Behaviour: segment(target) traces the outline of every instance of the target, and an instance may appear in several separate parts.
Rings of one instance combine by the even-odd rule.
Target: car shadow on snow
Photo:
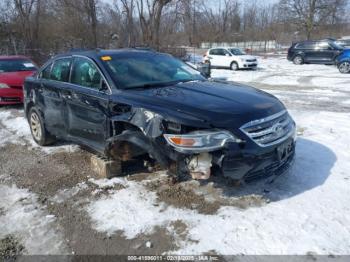
[[[229,186],[223,181],[215,181],[215,187],[222,188],[224,196],[233,197],[237,197],[250,195],[254,194],[263,196],[270,201],[277,201],[296,196],[324,184],[327,179],[330,175],[333,167],[337,159],[333,151],[326,146],[317,142],[308,139],[298,138],[297,143],[295,161],[288,171],[272,180],[271,178],[263,179],[237,187]]]

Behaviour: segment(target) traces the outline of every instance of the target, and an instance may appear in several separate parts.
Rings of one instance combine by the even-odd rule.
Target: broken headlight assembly
[[[214,151],[223,147],[228,142],[242,143],[242,140],[238,138],[228,131],[224,130],[215,130],[211,131],[203,130],[201,131],[197,131],[191,132],[187,134],[164,134],[164,138],[166,139],[167,143],[171,145],[177,151],[183,153],[194,153],[207,152]]]

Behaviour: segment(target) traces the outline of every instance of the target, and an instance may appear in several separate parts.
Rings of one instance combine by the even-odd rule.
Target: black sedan
[[[208,179],[213,170],[220,170],[220,174],[235,180],[250,181],[257,178],[280,174],[289,167],[294,156],[295,146],[295,124],[282,103],[272,95],[256,89],[236,83],[217,82],[203,77],[200,72],[169,55],[147,50],[129,49],[75,52],[57,56],[46,63],[33,77],[27,78],[24,89],[25,97],[25,111],[34,140],[41,145],[51,144],[57,139],[63,139],[87,146],[100,154],[112,159],[127,160],[143,155],[148,156],[165,168],[170,168],[171,174],[199,179]]]

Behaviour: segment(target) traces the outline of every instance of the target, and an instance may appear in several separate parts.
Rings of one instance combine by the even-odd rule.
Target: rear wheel
[[[339,72],[344,74],[346,73],[350,73],[350,62],[346,61],[345,62],[341,62],[338,67],[339,71]]]
[[[230,66],[230,69],[234,71],[238,70],[239,68],[238,64],[236,62],[232,62]]]
[[[293,62],[294,64],[298,65],[302,65],[304,63],[303,58],[299,55],[298,55],[294,57]]]
[[[45,128],[44,120],[42,116],[39,111],[34,107],[30,109],[28,116],[29,123],[31,131],[34,141],[38,144],[42,146],[49,145],[55,142],[55,137],[49,134]]]

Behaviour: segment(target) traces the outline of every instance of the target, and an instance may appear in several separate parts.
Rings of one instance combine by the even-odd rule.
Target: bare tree
[[[139,19],[143,37],[143,43],[159,48],[160,44],[159,34],[160,30],[160,26],[163,10],[163,9],[174,0],[137,0],[137,6]]]
[[[14,0],[14,5],[16,14],[17,14],[20,25],[21,32],[26,46],[31,52],[36,48],[39,31],[40,19],[40,14],[41,0]]]
[[[298,26],[299,30],[302,30],[305,34],[307,39],[311,38],[315,28],[327,22],[330,17],[336,18],[341,6],[346,5],[346,1],[342,0],[281,0],[280,3],[281,10],[284,10],[285,18],[293,23]]]

